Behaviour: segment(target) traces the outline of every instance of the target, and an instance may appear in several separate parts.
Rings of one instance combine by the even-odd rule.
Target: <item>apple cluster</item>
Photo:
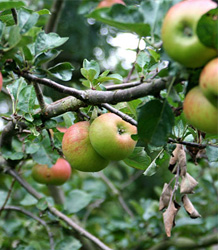
[[[191,89],[185,97],[183,109],[186,121],[201,131],[211,134],[218,134],[218,64],[217,51],[202,44],[197,35],[196,31],[198,22],[202,15],[212,9],[216,8],[217,4],[213,1],[209,0],[186,0],[178,3],[171,7],[166,16],[163,22],[162,31],[163,48],[172,59],[189,68],[195,68],[204,67],[201,73],[199,81],[199,85]]]
[[[118,116],[112,113],[106,113],[96,118],[91,124],[87,121],[82,121],[74,124],[68,128],[63,137],[62,143],[62,147],[63,153],[67,160],[70,164],[72,168],[85,172],[95,172],[99,171],[103,169],[108,165],[111,160],[122,160],[129,156],[133,151],[135,147],[136,143],[130,136],[137,133],[136,127],[123,120]]]

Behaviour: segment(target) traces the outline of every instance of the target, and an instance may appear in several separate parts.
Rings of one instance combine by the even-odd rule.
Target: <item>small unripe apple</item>
[[[197,35],[196,31],[198,22],[202,15],[212,9],[217,7],[216,3],[210,0],[203,1],[201,0],[186,0],[178,3],[171,7],[167,13],[164,19],[162,27],[162,35],[163,47],[165,51],[171,58],[187,67],[194,68],[200,67],[204,65],[211,59],[217,55],[216,50],[211,48],[207,47],[201,43]]]
[[[71,173],[71,167],[69,163],[64,159],[63,158],[59,158],[55,164],[50,168],[46,165],[41,165],[39,164],[35,165],[32,169],[32,176],[35,181],[43,184],[60,185],[64,184],[70,177]]]
[[[212,105],[204,95],[199,86],[198,86],[191,89],[186,96],[183,105],[183,109],[185,117],[188,123],[189,123],[193,126],[201,131],[211,134],[215,134],[214,135],[218,134],[218,109]]]
[[[89,131],[89,135],[91,143],[94,148],[100,155],[106,159],[111,160],[122,160],[128,157],[133,151],[135,147],[136,143],[130,136],[137,133],[137,128],[129,123],[125,121],[118,116],[112,113],[106,113],[96,118],[91,124]]]
[[[218,108],[218,58],[214,58],[216,59],[211,60],[203,69],[201,73],[200,78],[199,80],[201,89],[203,93],[212,104],[217,108]]]
[[[97,8],[101,8],[110,7],[115,4],[120,4],[125,5],[124,1],[120,0],[105,0],[101,1],[98,5]]]
[[[3,84],[3,79],[1,71],[0,73],[0,91],[1,91]]]
[[[68,128],[63,137],[62,143],[62,147],[63,153],[70,164],[72,168],[74,168],[81,171],[88,172],[95,172],[99,171],[103,169],[108,165],[109,161],[105,159],[96,152],[96,151],[91,144],[89,137],[89,131],[90,123],[86,121],[82,121],[74,124],[70,127]]]

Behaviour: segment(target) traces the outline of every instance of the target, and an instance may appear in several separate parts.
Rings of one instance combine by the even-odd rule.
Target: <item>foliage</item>
[[[35,1],[34,5],[29,6],[25,1],[13,1],[5,0],[0,2],[0,69],[4,78],[3,90],[0,94],[0,143],[1,147],[0,164],[0,249],[32,250],[52,249],[52,234],[54,239],[54,249],[96,249],[93,238],[85,239],[80,228],[84,228],[112,249],[152,249],[157,244],[171,243],[166,249],[179,249],[174,240],[185,238],[196,245],[205,237],[209,237],[217,227],[217,193],[218,143],[217,136],[204,134],[187,124],[182,111],[182,105],[186,93],[198,80],[200,69],[194,70],[187,69],[168,58],[162,50],[160,32],[163,18],[169,8],[178,1],[125,1],[127,6],[117,5],[103,9],[95,9],[99,1],[67,1],[58,24],[57,32],[45,32],[44,28],[48,22],[51,15],[51,1],[45,1],[41,7],[41,1]],[[139,141],[132,155],[123,161],[113,162],[101,173],[84,173],[74,170],[70,179],[59,189],[35,183],[31,176],[31,168],[35,163],[46,164],[51,167],[61,155],[61,143],[63,135],[57,127],[68,127],[81,120],[94,119],[98,114],[108,112],[104,102],[99,103],[100,96],[110,101],[109,111],[116,111],[123,118],[132,123],[138,124],[138,135],[132,138]],[[183,207],[176,216],[176,225],[172,230],[170,239],[166,241],[162,214],[159,210],[159,202],[164,184],[168,183],[174,187],[178,185],[177,174],[169,167],[176,144],[186,142],[185,160],[181,157],[177,159],[185,172],[180,179],[184,177],[187,171],[198,183],[194,194],[189,197],[202,218],[191,219]],[[123,31],[135,34],[145,45],[145,49],[135,48],[136,56],[132,69],[124,69],[120,61],[110,69],[104,67],[102,63],[113,50],[106,39]],[[216,26],[210,17],[217,14],[216,8],[207,15],[203,15],[198,24],[198,35],[200,40],[208,46],[217,48],[214,38],[217,33]],[[19,180],[13,182],[9,169],[16,167],[19,173],[42,197],[38,199],[20,185]],[[51,206],[56,208],[79,225],[79,229],[72,230],[66,220],[57,216],[50,211]],[[95,48],[101,48],[104,55],[99,61],[93,52]],[[182,195],[178,190],[173,196],[182,205]],[[30,217],[21,210],[16,212],[12,205],[31,212]],[[132,89],[122,90],[123,84],[133,84]],[[107,35],[100,40],[102,28],[107,29]],[[63,92],[75,97],[63,98]],[[150,88],[146,95],[141,92],[146,90],[146,85]],[[64,201],[57,201],[64,194]],[[68,92],[74,90],[75,95]]]

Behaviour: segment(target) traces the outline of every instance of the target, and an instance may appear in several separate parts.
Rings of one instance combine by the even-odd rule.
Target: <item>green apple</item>
[[[1,71],[0,73],[0,91],[1,91],[3,84],[3,79]]]
[[[217,7],[216,3],[212,1],[208,0],[187,0],[178,3],[171,7],[167,13],[164,19],[162,27],[162,35],[163,47],[165,51],[171,58],[187,67],[191,68],[195,68],[200,67],[204,65],[211,59],[217,55],[216,50],[205,46],[200,42],[196,33],[197,24],[201,16],[210,10]]]
[[[185,117],[188,123],[189,123],[193,126],[201,131],[211,134],[215,134],[214,135],[218,134],[218,109],[212,105],[204,95],[199,86],[198,86],[191,89],[186,96],[183,105],[183,109]]]
[[[70,164],[72,168],[74,168],[81,171],[88,172],[95,172],[99,171],[103,169],[108,165],[109,161],[105,159],[97,153],[91,144],[89,137],[89,131],[90,123],[86,121],[82,121],[75,124],[68,128],[63,137],[62,143],[62,147],[63,153]]]
[[[218,107],[218,58],[214,58],[216,59],[211,60],[203,69],[200,75],[200,79],[199,80],[201,89],[206,97],[217,109]]]
[[[120,0],[105,0],[101,1],[98,5],[97,8],[101,8],[110,7],[115,4],[120,4],[125,5],[124,1]]]
[[[63,158],[59,158],[55,164],[50,168],[46,165],[42,165],[38,164],[32,167],[32,176],[35,181],[43,184],[60,185],[64,184],[70,177],[71,173],[71,167],[69,163],[64,159]]]
[[[89,136],[91,143],[94,148],[100,155],[106,159],[111,160],[121,160],[127,158],[133,151],[135,147],[136,143],[130,136],[137,133],[137,128],[129,123],[123,120],[118,116],[112,113],[106,113],[96,118],[91,124],[89,131]]]

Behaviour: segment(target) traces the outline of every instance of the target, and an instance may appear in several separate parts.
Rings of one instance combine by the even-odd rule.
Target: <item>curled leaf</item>
[[[180,186],[180,193],[185,194],[190,194],[194,193],[193,189],[197,186],[198,182],[188,173],[186,173],[185,176],[182,176],[182,180]]]
[[[195,219],[199,217],[201,217],[201,216],[195,208],[194,206],[190,200],[187,195],[184,195],[182,198],[183,205],[187,213],[189,214],[190,218]]]
[[[172,229],[175,225],[175,219],[176,215],[178,212],[180,208],[180,205],[175,201],[174,201],[170,203],[167,209],[163,214],[163,218],[164,222],[165,230],[167,237],[170,237],[171,235],[171,231]]]
[[[178,159],[180,171],[180,176],[185,176],[187,172],[186,161],[186,155],[183,145],[179,145],[181,146],[179,151],[178,154]]]
[[[159,209],[160,211],[167,207],[169,203],[172,193],[172,187],[166,183],[165,182],[162,193],[160,197],[159,205]]]
[[[170,167],[168,167],[171,172],[174,173],[174,169],[176,168],[174,168],[176,164],[178,159],[178,155],[180,148],[182,145],[178,144],[177,143],[176,147],[172,153],[172,156],[170,157],[169,166]]]

